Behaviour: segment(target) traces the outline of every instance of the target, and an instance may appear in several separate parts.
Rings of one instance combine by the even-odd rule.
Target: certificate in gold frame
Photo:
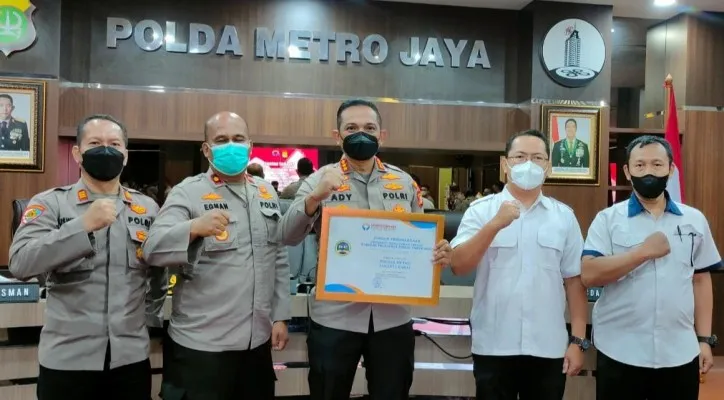
[[[317,270],[316,299],[321,300],[409,305],[420,306],[433,306],[439,303],[441,264],[434,265],[431,284],[432,296],[428,297],[409,297],[390,295],[366,294],[357,289],[353,289],[353,292],[334,292],[325,290],[326,286],[328,248],[330,243],[329,231],[331,219],[338,217],[350,217],[364,219],[383,219],[401,221],[408,223],[423,222],[433,222],[436,226],[436,243],[443,239],[444,227],[444,216],[440,215],[413,213],[404,213],[385,211],[341,208],[325,207],[322,214],[322,222],[320,238],[319,259]]]

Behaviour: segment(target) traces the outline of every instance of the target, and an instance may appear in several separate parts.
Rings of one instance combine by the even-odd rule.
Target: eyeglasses
[[[544,166],[548,162],[548,158],[542,155],[537,154],[537,155],[530,156],[522,154],[512,155],[506,158],[511,161],[513,165],[521,164],[527,162],[529,160],[538,165]]]

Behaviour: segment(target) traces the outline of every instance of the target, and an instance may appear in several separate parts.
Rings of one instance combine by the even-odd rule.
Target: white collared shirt
[[[598,350],[614,360],[633,366],[652,368],[662,368],[679,366],[692,361],[699,353],[699,347],[694,326],[693,274],[719,268],[721,261],[707,221],[701,212],[691,207],[670,200],[667,193],[667,204],[664,214],[657,219],[645,210],[634,194],[629,200],[614,205],[598,213],[589,229],[583,255],[598,256],[610,256],[625,253],[640,245],[650,235],[659,230],[666,234],[672,251],[666,256],[644,263],[617,281],[604,287],[601,296],[595,304],[592,316],[594,343]]]
[[[512,355],[527,355],[546,358],[562,358],[568,346],[568,334],[565,320],[566,296],[562,279],[580,276],[580,257],[583,247],[583,240],[578,222],[571,208],[553,199],[541,195],[534,205],[521,213],[520,217],[498,233],[478,265],[471,314],[472,336],[472,350],[474,354],[503,356]],[[469,240],[496,215],[503,201],[514,201],[512,195],[505,189],[500,193],[474,201],[463,217],[456,236],[451,244],[454,248]]]

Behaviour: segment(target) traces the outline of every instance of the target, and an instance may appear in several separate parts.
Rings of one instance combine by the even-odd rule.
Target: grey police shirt
[[[365,176],[353,171],[344,157],[340,162],[323,167],[302,182],[298,190],[294,201],[282,219],[281,226],[282,242],[288,245],[296,245],[302,241],[314,226],[317,232],[321,232],[321,222],[319,209],[311,218],[305,212],[305,199],[315,188],[328,168],[339,168],[344,175],[345,183],[323,203],[321,207],[341,207],[402,212],[423,212],[421,194],[413,179],[406,173],[397,167],[382,163],[377,157],[371,175]],[[410,307],[397,305],[325,301],[317,301],[312,294],[309,298],[311,318],[317,323],[331,328],[368,334],[371,317],[375,332],[397,327],[411,321]]]
[[[9,267],[12,274],[21,280],[45,274],[47,281],[47,295],[44,326],[41,333],[39,349],[39,362],[43,367],[59,370],[103,370],[107,346],[110,346],[110,369],[146,360],[149,353],[149,341],[147,325],[161,327],[163,319],[163,305],[166,295],[168,279],[165,269],[150,269],[143,259],[141,246],[158,211],[158,205],[151,199],[134,190],[122,188],[117,198],[117,219],[111,226],[89,234],[84,230],[81,217],[93,201],[105,197],[92,194],[81,180],[73,185],[57,188],[38,194],[31,199],[11,245]]]
[[[183,271],[174,288],[169,334],[174,341],[182,346],[200,351],[217,352],[255,348],[270,340],[272,322],[290,319],[290,273],[286,247],[279,242],[278,225],[281,216],[277,194],[271,185],[263,180],[246,175],[244,186],[229,185],[210,171],[188,178],[172,189],[155,222],[144,245],[144,255],[150,264],[164,266],[181,266]],[[213,210],[224,210],[230,214],[230,222],[225,232],[218,236],[197,239],[189,244],[191,220]]]

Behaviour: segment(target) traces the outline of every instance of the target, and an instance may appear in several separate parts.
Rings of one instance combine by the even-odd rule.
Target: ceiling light
[[[674,5],[676,2],[676,0],[654,0],[654,5],[660,7],[666,7]]]
[[[612,27],[611,32],[614,33],[615,31],[614,27],[613,29]]]

